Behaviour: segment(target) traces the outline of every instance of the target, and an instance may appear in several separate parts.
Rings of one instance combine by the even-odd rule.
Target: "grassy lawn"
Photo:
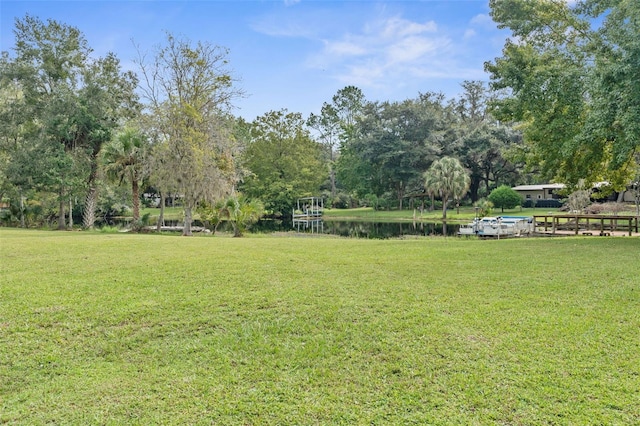
[[[324,216],[326,220],[336,219],[394,221],[416,220],[425,221],[440,221],[442,218],[442,210],[426,211],[422,213],[418,210],[394,210],[390,211],[374,210],[371,208],[356,208],[352,209],[324,209]],[[503,212],[499,209],[495,209],[491,214],[495,216],[506,215],[529,216],[552,213],[556,213],[558,209],[526,208],[518,208],[512,209],[507,209]],[[476,214],[474,208],[468,207],[461,207],[459,212],[455,209],[451,209],[447,211],[447,219],[450,221],[460,221],[464,222],[473,220]]]
[[[599,237],[489,241],[434,238],[403,240],[367,240],[297,237],[196,237],[12,230],[0,229],[0,424],[218,424],[222,425],[329,424],[640,424],[640,239]]]
[[[184,220],[183,207],[165,207],[164,212],[164,216],[165,220]],[[141,217],[145,215],[145,214],[149,214],[149,217],[153,219],[154,224],[160,214],[160,208],[142,208],[140,214]]]

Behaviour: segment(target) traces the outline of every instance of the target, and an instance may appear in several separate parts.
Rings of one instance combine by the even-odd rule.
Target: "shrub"
[[[105,233],[109,234],[118,233],[120,229],[119,228],[115,226],[106,225],[102,227],[101,226],[100,231],[101,233]]]
[[[214,235],[221,222],[226,221],[232,225],[234,233],[234,237],[239,237],[261,218],[264,216],[264,206],[260,200],[255,199],[251,200],[240,194],[236,196],[230,196],[226,199],[217,201],[214,205],[203,204],[197,210],[204,222],[207,223]]]
[[[585,208],[591,204],[590,195],[591,197],[591,190],[580,189],[575,191],[568,196],[566,204],[570,212],[582,212]]]
[[[553,199],[541,199],[536,201],[535,207],[538,208],[561,208],[563,204],[561,201]]]
[[[346,194],[342,193],[338,193],[331,201],[331,207],[333,208],[342,209],[346,209],[350,207],[350,197]]]
[[[489,216],[492,214],[494,206],[492,202],[485,199],[482,199],[478,201],[477,206],[479,209],[478,213],[480,217]]]
[[[507,185],[502,185],[491,192],[488,198],[489,201],[492,202],[495,207],[500,208],[503,212],[505,208],[510,209],[514,208],[517,206],[521,205],[522,201],[520,194]]]
[[[139,220],[133,221],[131,223],[129,227],[130,231],[133,232],[138,232],[136,233],[144,232],[146,231],[150,221],[150,213],[145,213]]]

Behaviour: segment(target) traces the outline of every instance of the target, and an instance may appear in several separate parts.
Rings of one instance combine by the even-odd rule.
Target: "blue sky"
[[[337,91],[348,85],[358,86],[369,101],[397,101],[417,97],[420,92],[443,92],[448,98],[460,94],[460,83],[465,80],[488,80],[482,64],[500,55],[507,33],[499,30],[489,17],[488,0],[374,1],[275,0],[134,1],[12,1],[0,0],[0,50],[10,50],[14,44],[13,31],[15,19],[24,17],[27,13],[45,20],[50,18],[80,28],[97,57],[109,51],[116,52],[124,68],[136,71],[134,42],[144,51],[152,52],[154,47],[164,41],[164,31],[196,41],[200,40],[228,48],[231,67],[247,97],[236,101],[236,114],[250,120],[269,111],[283,109],[308,115],[319,112],[323,102],[330,102]]]

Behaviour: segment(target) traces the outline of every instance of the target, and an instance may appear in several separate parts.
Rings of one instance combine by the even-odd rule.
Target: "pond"
[[[308,234],[322,234],[356,238],[379,239],[399,238],[405,236],[441,236],[446,232],[446,236],[455,236],[460,226],[459,224],[447,224],[445,228],[442,223],[414,222],[379,222],[357,221],[345,221],[335,220],[325,221],[321,220],[309,223],[293,223],[274,220],[263,220],[252,227],[252,232],[284,232],[293,231]]]
[[[456,236],[460,225],[448,223],[443,231],[443,223],[423,222],[379,222],[331,220],[327,221],[319,220],[312,223],[299,223],[293,224],[291,220],[287,221],[270,219],[263,219],[251,227],[249,232],[256,233],[289,232],[312,235],[317,234],[334,235],[344,237],[372,239],[382,239],[399,238],[405,236],[442,236],[445,231],[447,236]],[[120,219],[112,219],[105,223],[111,226],[127,226],[130,222]],[[218,232],[233,232],[230,224],[222,223],[218,228]],[[181,226],[183,222],[175,220],[165,220],[165,226]],[[198,220],[194,220],[192,226],[201,228],[203,224]]]

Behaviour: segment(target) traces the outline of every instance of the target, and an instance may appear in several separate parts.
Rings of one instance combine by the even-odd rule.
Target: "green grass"
[[[165,220],[183,220],[184,216],[183,209],[182,207],[165,207],[164,216]],[[160,208],[142,208],[140,214],[141,217],[145,215],[145,214],[149,214],[154,223],[160,215]]]
[[[608,424],[640,424],[640,238],[570,238],[491,241],[432,238],[405,240],[367,240],[298,237],[282,238],[173,237],[150,235],[0,230],[0,424],[218,424],[222,425],[329,424]]]
[[[442,209],[420,213],[419,209],[413,210],[392,210],[388,211],[380,210],[375,210],[368,207],[366,208],[342,209],[324,209],[324,217],[328,220],[337,219],[392,221],[418,220],[423,221],[440,221],[442,218]],[[531,216],[557,212],[557,209],[527,208],[518,208],[512,209],[507,209],[503,212],[499,209],[495,209],[491,214],[495,216],[506,215]],[[473,207],[461,207],[459,212],[455,209],[447,210],[447,219],[450,221],[472,221],[476,214]]]

